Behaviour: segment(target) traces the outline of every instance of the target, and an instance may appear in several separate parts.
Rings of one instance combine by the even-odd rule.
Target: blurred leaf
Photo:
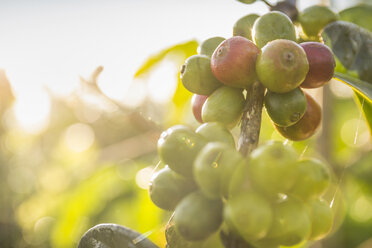
[[[190,55],[195,54],[198,46],[198,42],[194,40],[192,40],[187,42],[175,45],[171,47],[167,48],[152,56],[147,59],[143,64],[137,71],[134,76],[134,78],[138,78],[145,75],[150,72],[154,67],[155,66],[163,60],[168,54],[173,53],[178,53],[183,55],[183,54],[187,57],[192,56]]]
[[[370,132],[372,135],[372,103],[368,101],[366,101],[364,97],[360,94],[357,92],[356,91],[356,96],[358,100],[363,111],[365,117],[367,121],[368,127],[369,125]]]
[[[337,72],[335,74],[336,79],[337,79],[342,82],[353,88],[354,90],[355,91],[359,93],[361,97],[365,98],[368,102],[372,102],[372,84],[358,79],[349,75]]]
[[[137,232],[119,225],[113,224],[99,224],[92,228],[87,231],[83,236],[79,244],[78,248],[141,248],[158,248],[157,246]]]
[[[360,79],[372,84],[372,35],[369,31],[354,24],[342,21],[336,21],[326,26],[323,32],[323,37],[327,45],[330,47],[337,58],[348,71],[356,71]]]
[[[362,4],[357,6],[356,6],[346,9],[345,9],[339,13],[340,17],[341,20],[353,23],[361,27],[370,30],[368,31],[372,31],[372,5]]]
[[[352,23],[342,21],[338,21],[327,25],[323,32],[323,37],[327,45],[331,48],[337,59],[336,58],[337,63],[341,63],[343,67],[337,66],[335,76],[353,88],[361,105],[372,135],[372,52],[372,34],[368,31]],[[353,74],[355,70],[357,75]]]

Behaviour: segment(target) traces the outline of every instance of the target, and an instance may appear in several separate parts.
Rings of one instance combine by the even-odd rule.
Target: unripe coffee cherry
[[[297,165],[296,163],[298,156],[295,150],[291,147],[280,142],[271,142],[257,148],[251,153],[249,163],[249,173],[253,186],[270,196],[272,196],[278,193],[285,193],[290,189],[295,182],[297,174]]]
[[[220,44],[214,52],[211,59],[211,68],[213,73],[217,79],[223,83],[228,86],[241,88],[245,88],[255,82],[257,78],[255,69],[256,59],[260,51],[255,44],[246,38],[238,36],[236,36],[226,40]]]
[[[263,15],[256,20],[253,27],[252,34],[253,39],[255,44],[260,48],[264,47],[268,42],[278,39],[284,39],[289,40],[296,41],[296,32],[293,24],[288,16],[278,11],[273,11]]]
[[[272,226],[266,237],[266,238],[274,240],[280,244],[280,245],[291,246],[298,244],[308,238],[310,234],[311,230],[311,221],[309,215],[305,206],[301,201],[293,197],[288,196],[286,199],[273,206],[274,211],[274,215],[273,222]]]
[[[261,52],[257,59],[256,68],[258,77],[261,83],[271,91],[278,93],[285,93],[295,89],[303,82],[309,70],[309,66],[306,54],[303,48],[293,41],[280,39],[268,43],[265,47],[263,47]]]
[[[181,201],[177,206],[174,213],[174,224],[179,234],[184,238],[191,241],[201,240],[206,238],[212,234],[217,231],[222,222],[222,217],[223,205],[221,200],[213,200],[209,199],[203,195],[199,190],[190,194],[183,199]]]
[[[195,118],[198,122],[203,123],[202,117],[201,114],[203,105],[208,97],[209,96],[194,94],[192,97],[191,102],[193,114]]]
[[[178,125],[170,128],[163,132],[160,137],[158,141],[158,152],[161,160],[166,164],[173,170],[183,175],[188,177],[192,176],[192,167],[195,158],[201,149],[206,143],[203,137],[196,133],[188,127],[180,125]]]
[[[200,51],[199,52],[200,54],[205,55],[209,57],[211,57],[216,48],[218,47],[220,43],[221,43],[226,39],[222,37],[212,37],[202,42],[199,48]]]
[[[296,182],[292,188],[291,193],[301,199],[306,200],[318,198],[320,196],[326,191],[330,183],[330,171],[327,165],[318,160],[314,159],[305,159],[297,162],[297,167],[298,173]]]
[[[332,228],[334,218],[332,210],[327,202],[323,200],[319,199],[318,199],[309,203],[309,208],[310,216],[312,224],[311,233],[309,239],[312,240],[319,240],[325,238]]]
[[[310,37],[314,37],[318,36],[324,27],[328,24],[339,19],[338,15],[331,10],[331,9],[326,6],[322,6],[317,5],[306,8],[302,11],[299,16],[299,21],[305,34]]]
[[[186,89],[193,93],[203,95],[209,95],[216,89],[221,86],[221,83],[216,79],[211,70],[210,65],[210,58],[205,55],[193,55],[187,59],[182,67],[181,72],[181,80]]]
[[[282,127],[275,125],[276,129],[282,136],[286,138],[294,141],[298,141],[307,139],[314,135],[320,125],[321,121],[321,115],[322,117],[321,109],[320,105],[309,95],[306,92],[305,94],[307,101],[307,109],[303,117],[295,124],[291,126],[286,127]]]
[[[251,4],[255,2],[257,0],[238,0],[239,2],[247,4]]]
[[[224,218],[229,228],[230,229],[236,232],[245,240],[249,242],[262,238],[266,235],[269,230],[273,220],[273,212],[271,208],[270,203],[264,197],[257,193],[253,191],[242,191],[233,197],[227,200],[224,210]]]
[[[252,40],[252,30],[254,23],[259,16],[260,15],[254,14],[250,14],[241,18],[234,24],[233,31],[233,35],[236,36],[241,36],[246,38],[250,40]]]
[[[321,43],[317,42],[305,42],[300,44],[306,53],[309,64],[309,71],[304,81],[300,86],[303,88],[316,88],[322,86],[331,80],[334,74],[335,67],[336,63],[332,52],[327,46]]]
[[[231,128],[235,126],[240,119],[243,111],[244,105],[245,100],[243,95],[242,90],[234,88],[228,87],[220,87],[208,97],[202,108],[202,118],[204,122],[218,122],[224,124],[226,127]]]
[[[167,167],[165,167],[156,173],[152,178],[150,183],[149,192],[150,197],[154,204],[161,208],[166,210],[173,211],[181,199],[191,192],[197,189],[197,187],[194,181],[186,178],[178,174]]]
[[[216,142],[221,142],[226,144],[234,148],[235,146],[235,142],[234,138],[232,134],[225,126],[220,123],[216,122],[207,122],[200,126],[196,129],[196,133],[197,133],[204,137],[206,140]]]
[[[234,171],[243,161],[242,155],[234,148],[223,143],[217,142],[210,142],[199,153],[194,163],[193,173],[196,182],[199,186],[202,192],[208,197],[217,199],[228,195],[229,186],[230,180]]]
[[[274,123],[279,126],[289,126],[294,124],[302,118],[306,111],[307,104],[305,95],[299,87],[293,90],[286,93],[276,93],[269,90],[267,92],[264,99],[265,107],[269,116]]]

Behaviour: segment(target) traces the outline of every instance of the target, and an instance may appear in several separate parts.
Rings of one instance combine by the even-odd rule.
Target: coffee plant
[[[195,130],[185,125],[172,126],[162,133],[157,144],[161,167],[154,175],[149,186],[149,195],[154,204],[160,208],[173,213],[166,230],[167,248],[192,247],[218,247],[207,245],[214,239],[226,248],[255,247],[261,248],[282,247],[303,247],[325,238],[339,227],[337,214],[333,207],[335,198],[324,197],[334,192],[331,184],[337,181],[336,174],[326,160],[318,157],[303,157],[287,142],[306,140],[316,134],[322,122],[322,107],[306,90],[322,87],[335,77],[343,81],[354,89],[370,124],[372,119],[367,117],[372,111],[372,34],[353,23],[342,21],[343,17],[326,6],[312,6],[299,13],[293,1],[282,1],[274,6],[268,3],[272,11],[261,16],[251,14],[238,19],[233,28],[233,37],[227,39],[220,37],[212,37],[199,44],[199,54],[189,57],[181,68],[180,77],[184,87],[193,94],[191,106],[194,117],[201,125]],[[109,231],[110,227],[96,226],[87,232],[81,240],[79,247],[156,247],[144,238],[138,243],[134,242],[137,233],[115,226]],[[287,141],[270,141],[259,145],[262,109],[265,109],[275,128]],[[230,129],[240,125],[240,135],[237,145]],[[245,4],[251,4],[256,1],[240,1]]]

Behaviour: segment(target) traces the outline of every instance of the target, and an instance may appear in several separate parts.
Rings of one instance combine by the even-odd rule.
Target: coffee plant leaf
[[[78,248],[160,248],[145,237],[139,233],[123,226],[115,224],[100,224],[93,227],[86,232],[80,240]]]

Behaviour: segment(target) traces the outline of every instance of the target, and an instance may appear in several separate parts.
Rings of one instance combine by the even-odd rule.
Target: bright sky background
[[[200,41],[213,36],[231,37],[232,33],[232,26],[237,19],[249,13],[254,12],[260,14],[264,13],[268,10],[262,2],[258,2],[252,5],[245,5],[235,0],[101,0],[62,0],[58,1],[48,0],[0,0],[0,68],[5,69],[19,102],[16,108],[16,115],[22,116],[28,113],[30,119],[38,113],[48,113],[46,106],[47,97],[43,91],[43,85],[60,95],[64,95],[73,91],[79,84],[78,75],[87,76],[99,65],[103,65],[105,69],[100,78],[100,85],[106,94],[115,98],[122,98],[132,79],[134,72],[148,56],[164,48],[174,44],[196,38]],[[161,82],[161,74],[157,77]]]

